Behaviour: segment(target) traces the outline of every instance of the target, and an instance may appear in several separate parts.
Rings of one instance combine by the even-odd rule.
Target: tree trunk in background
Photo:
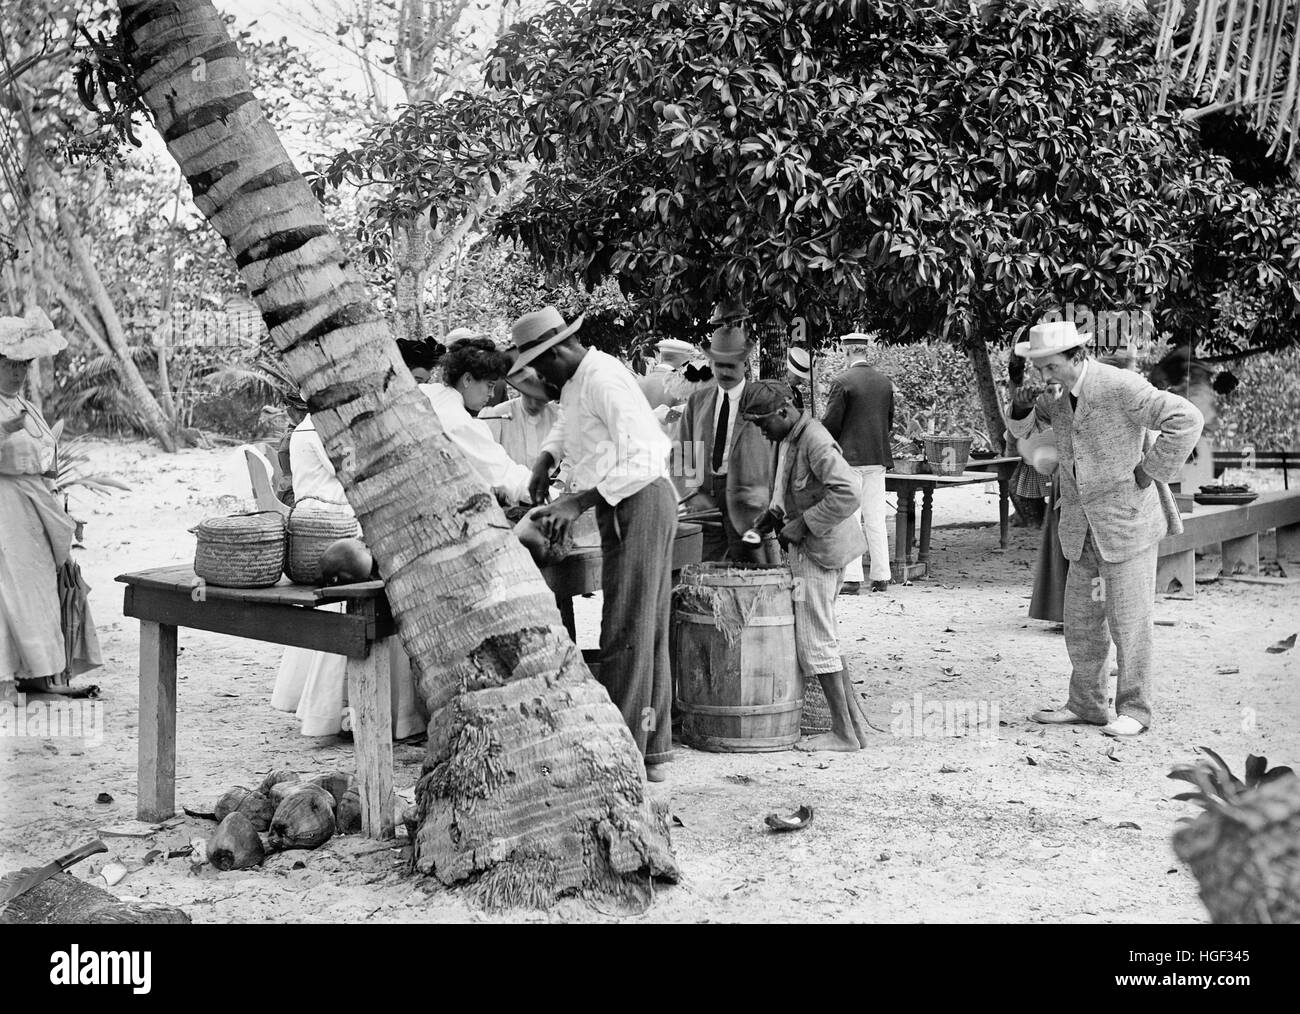
[[[396,224],[393,230],[393,262],[396,275],[394,288],[396,337],[413,341],[420,341],[427,337],[424,309],[424,294],[427,281],[431,253],[429,223],[427,217],[422,216]]]
[[[177,446],[173,428],[166,418],[131,356],[125,332],[111,299],[95,266],[87,244],[65,202],[61,199],[56,202],[60,226],[73,258],[82,276],[86,289],[105,325],[106,337],[113,351],[118,373],[127,391],[139,410],[148,429],[169,453],[175,452]]]
[[[974,335],[963,342],[963,348],[972,367],[975,384],[992,450],[1000,452],[1005,449],[1003,436],[1005,427],[1001,406],[993,376],[988,348],[982,337]]]
[[[448,884],[477,876],[478,895],[491,904],[544,903],[576,891],[645,896],[648,874],[676,877],[665,812],[647,798],[641,758],[623,721],[565,633],[552,595],[490,494],[439,428],[434,413],[401,361],[390,332],[327,226],[322,211],[254,99],[241,58],[211,0],[119,0],[126,51],[159,131],[191,186],[197,206],[222,236],[251,291],[287,370],[299,384],[387,584],[388,598],[430,716],[427,756],[416,791],[421,823],[415,842],[416,867]]]

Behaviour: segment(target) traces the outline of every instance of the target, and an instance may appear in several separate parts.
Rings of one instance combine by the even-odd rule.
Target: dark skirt
[[[1043,525],[1029,614],[1030,618],[1055,622],[1063,622],[1063,611],[1068,562],[1061,549],[1058,535],[1059,509],[1049,500]]]

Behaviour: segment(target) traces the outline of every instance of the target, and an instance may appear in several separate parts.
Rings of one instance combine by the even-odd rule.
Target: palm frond
[[[1272,139],[1270,154],[1277,152],[1285,141],[1285,160],[1291,162],[1300,132],[1300,102],[1296,102],[1300,84],[1300,0],[1163,0],[1158,21],[1156,55],[1167,76],[1185,82],[1198,97],[1213,108],[1240,108],[1261,136]],[[1161,90],[1162,105],[1168,93],[1168,79]]]

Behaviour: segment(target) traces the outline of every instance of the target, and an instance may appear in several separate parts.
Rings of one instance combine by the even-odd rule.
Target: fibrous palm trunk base
[[[638,750],[620,715],[561,629],[540,627],[492,638],[472,653],[452,679],[442,674],[437,685],[458,687],[446,702],[436,703],[434,686],[422,679],[421,691],[432,706],[428,752],[416,794],[421,823],[415,842],[415,866],[449,885],[472,878],[474,895],[490,908],[523,905],[543,907],[566,895],[611,897],[627,902],[648,902],[653,877],[675,882],[679,876],[671,849],[667,808],[648,797]]]
[[[1188,863],[1200,886],[1200,896],[1215,923],[1300,924],[1300,777],[1292,776],[1265,784],[1245,793],[1232,805],[1215,800],[1211,808],[1175,832],[1173,842],[1177,856]]]

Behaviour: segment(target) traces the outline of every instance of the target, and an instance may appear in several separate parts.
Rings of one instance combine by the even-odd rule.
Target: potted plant
[[[923,422],[918,418],[918,414],[905,409],[896,417],[896,424],[901,431],[901,435],[892,441],[891,452],[894,464],[891,470],[896,474],[923,474],[928,471],[925,459],[920,453],[919,435],[923,432]]]

